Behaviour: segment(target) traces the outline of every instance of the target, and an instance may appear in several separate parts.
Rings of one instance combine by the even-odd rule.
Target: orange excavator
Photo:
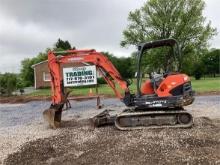
[[[60,126],[62,113],[64,106],[67,102],[68,93],[65,93],[63,79],[61,75],[61,64],[72,63],[87,63],[95,66],[107,83],[113,90],[115,94],[128,108],[116,115],[111,116],[108,110],[106,110],[92,118],[93,123],[97,126],[101,126],[107,124],[114,123],[117,128],[121,130],[125,130],[140,129],[146,127],[150,127],[155,128],[160,127],[180,127],[184,128],[191,127],[193,123],[193,116],[182,107],[192,104],[194,100],[194,91],[192,90],[190,78],[185,74],[174,72],[167,72],[163,74],[151,74],[150,79],[143,82],[142,77],[141,65],[142,63],[143,57],[149,49],[163,47],[170,47],[172,48],[174,56],[180,55],[177,41],[174,39],[165,39],[145,43],[138,45],[137,62],[137,70],[136,74],[137,82],[137,89],[136,94],[132,94],[129,89],[130,82],[123,79],[118,71],[105,55],[94,50],[70,50],[59,52],[54,52],[52,51],[48,52],[48,64],[51,76],[52,102],[50,108],[44,111],[43,114],[44,118],[48,121],[51,127],[56,128]],[[123,95],[116,89],[116,82],[124,92]]]

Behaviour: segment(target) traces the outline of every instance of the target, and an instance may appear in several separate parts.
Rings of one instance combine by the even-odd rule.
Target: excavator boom
[[[101,53],[97,52],[96,51],[92,49],[93,50],[71,50],[59,52],[54,52],[52,51],[48,52],[48,66],[50,71],[51,79],[52,99],[52,103],[50,108],[44,111],[44,117],[49,123],[53,128],[59,127],[61,120],[62,110],[67,98],[66,93],[65,95],[64,90],[63,79],[60,73],[61,71],[61,64],[74,63],[87,63],[95,65],[97,69],[102,76],[108,84],[113,90],[115,94],[119,99],[123,99],[125,97],[117,90],[115,82],[117,82],[119,86],[123,89],[126,95],[127,96],[130,92],[128,86],[128,82],[123,79],[122,78],[120,74],[114,66],[108,59],[108,58]]]

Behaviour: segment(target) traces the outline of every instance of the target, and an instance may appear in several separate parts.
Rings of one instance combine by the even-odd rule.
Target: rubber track
[[[154,111],[136,112],[122,112],[121,114],[117,115],[115,122],[115,126],[120,130],[133,130],[147,128],[188,128],[192,127],[193,123],[193,119],[192,115],[185,110],[179,110],[177,111]],[[175,125],[154,125],[144,126],[128,127],[124,127],[120,126],[119,120],[121,117],[128,116],[134,117],[135,116],[140,116],[149,115],[149,116],[153,115],[157,115],[158,114],[160,116],[164,114],[164,115],[168,116],[166,115],[172,114],[170,115],[186,114],[190,115],[192,120],[187,124],[178,124],[178,123]]]

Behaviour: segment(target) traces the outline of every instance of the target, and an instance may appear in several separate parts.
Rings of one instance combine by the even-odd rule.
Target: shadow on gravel
[[[74,120],[68,121],[64,121],[60,130],[60,134],[49,138],[41,139],[24,144],[18,152],[9,155],[4,162],[6,164],[73,164],[218,164],[220,159],[220,120],[211,120],[206,117],[202,117],[198,118],[195,118],[195,125],[190,129],[171,129],[167,128],[161,129],[148,129],[129,131],[120,131],[111,126],[92,129],[91,128],[88,120],[82,120],[78,121]]]
[[[63,128],[70,128],[74,127],[77,128],[75,127],[89,126],[94,127],[94,124],[93,124],[91,119],[83,119],[79,120],[71,119],[73,120],[63,121],[61,123],[61,127],[60,125],[61,130]]]

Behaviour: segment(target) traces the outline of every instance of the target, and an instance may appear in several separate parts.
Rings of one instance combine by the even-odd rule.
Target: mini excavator
[[[140,44],[138,47],[137,60],[137,70],[136,74],[137,82],[137,89],[136,94],[132,94],[129,89],[130,82],[123,79],[118,71],[106,56],[94,50],[70,50],[59,52],[54,52],[52,51],[48,52],[48,64],[51,77],[52,103],[49,109],[47,109],[43,112],[43,116],[52,128],[56,128],[60,126],[62,113],[64,106],[67,102],[68,93],[65,93],[63,79],[61,75],[60,64],[73,63],[88,63],[97,67],[97,69],[107,83],[113,90],[115,94],[128,108],[114,116],[111,116],[107,109],[91,119],[96,127],[111,123],[114,123],[119,130],[128,130],[139,129],[148,127],[153,128],[169,127],[188,128],[193,125],[193,118],[191,114],[184,109],[184,107],[193,103],[194,99],[194,92],[192,89],[190,78],[185,74],[177,72],[167,72],[163,74],[152,74],[149,79],[143,82],[142,78],[141,63],[142,65],[143,56],[147,55],[146,53],[149,49],[165,47],[169,47],[173,50],[178,50],[171,53],[180,55],[178,44],[175,39],[164,39]],[[124,92],[123,96],[116,87],[116,82]]]

